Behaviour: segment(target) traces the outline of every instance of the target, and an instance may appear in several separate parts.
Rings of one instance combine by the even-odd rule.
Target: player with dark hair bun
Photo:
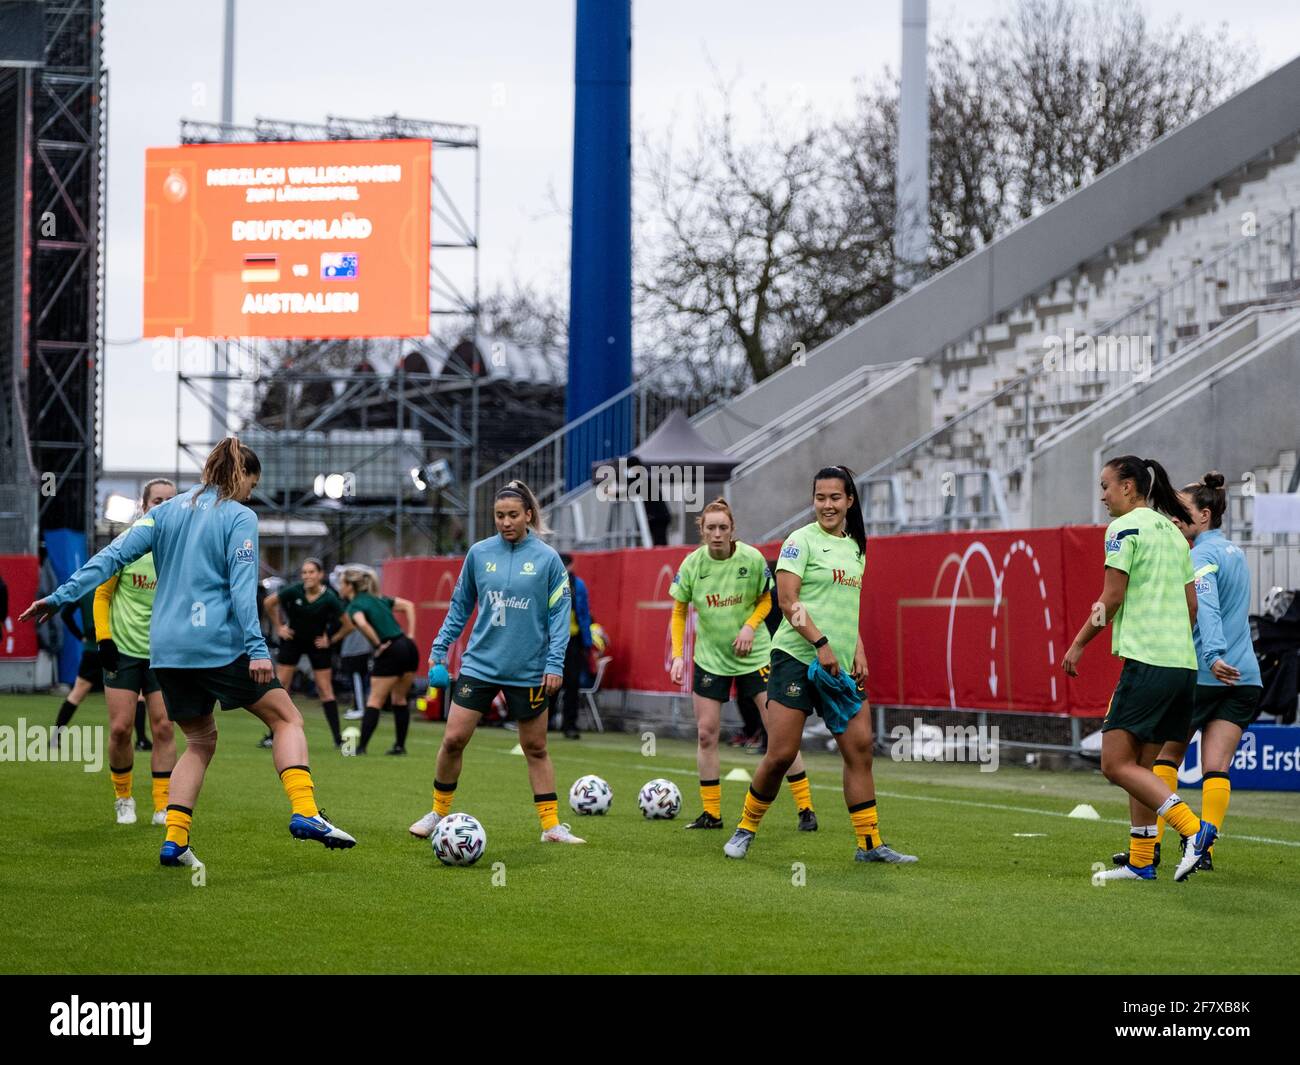
[[[1197,604],[1196,622],[1193,632],[1198,668],[1191,724],[1185,737],[1164,742],[1152,770],[1172,790],[1177,786],[1177,768],[1182,762],[1192,735],[1200,730],[1203,818],[1220,833],[1230,800],[1230,765],[1245,730],[1256,717],[1263,690],[1259,664],[1253,649],[1249,617],[1251,580],[1244,553],[1221,533],[1221,523],[1228,502],[1224,476],[1211,470],[1201,481],[1185,486],[1180,494],[1192,518],[1190,522],[1175,521],[1191,545],[1191,560]],[[1213,871],[1212,845],[1199,864],[1200,871]],[[1157,849],[1163,828],[1163,820],[1157,822]],[[1116,864],[1129,859],[1127,854],[1117,854]]]
[[[1130,795],[1131,843],[1127,862],[1097,875],[1105,880],[1155,880],[1156,823],[1162,817],[1184,836],[1194,837],[1174,876],[1180,882],[1193,873],[1200,858],[1214,841],[1214,826],[1198,818],[1184,801],[1151,770],[1163,743],[1186,738],[1195,700],[1196,656],[1191,633],[1197,610],[1192,567],[1184,538],[1170,517],[1186,523],[1191,517],[1159,462],[1130,455],[1110,459],[1100,472],[1101,500],[1113,518],[1105,537],[1105,576],[1102,594],[1063,659],[1063,671],[1074,677],[1085,646],[1112,621],[1112,653],[1123,660],[1122,672],[1103,723],[1102,772]]]

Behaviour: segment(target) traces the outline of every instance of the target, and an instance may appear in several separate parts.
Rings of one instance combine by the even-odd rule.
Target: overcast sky
[[[559,291],[567,291],[568,223],[553,204],[567,210],[571,184],[574,0],[374,0],[366,4],[329,0],[240,0],[237,11],[235,121],[250,124],[255,116],[321,121],[325,115],[366,116],[391,114],[479,125],[482,139],[481,265],[485,292],[515,277]],[[177,143],[179,118],[220,119],[223,0],[106,0],[104,25],[109,107],[105,428],[105,467],[171,470],[174,464],[176,386],[174,374],[155,370],[151,349],[140,338],[144,149]],[[856,83],[898,68],[900,0],[639,0],[633,0],[633,140],[691,122],[698,106],[714,101],[718,76],[732,83],[739,119],[753,124],[758,93],[781,105],[806,100],[821,115],[844,114],[854,98]],[[1257,47],[1261,76],[1300,52],[1300,5],[1273,0],[1144,0],[1151,21],[1219,26],[1227,14],[1229,35]],[[1003,14],[1007,0],[931,0],[930,29],[958,28]],[[203,436],[207,418],[186,407],[187,437]]]

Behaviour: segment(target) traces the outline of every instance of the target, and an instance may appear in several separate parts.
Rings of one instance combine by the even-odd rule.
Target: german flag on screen
[[[241,281],[248,283],[268,282],[273,283],[280,282],[280,272],[278,266],[278,255],[272,254],[244,255]]]

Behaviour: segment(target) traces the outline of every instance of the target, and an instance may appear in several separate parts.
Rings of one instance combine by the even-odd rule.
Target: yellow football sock
[[[456,787],[456,783],[444,784],[435,780],[433,792],[433,812],[440,817],[445,816],[450,813]]]
[[[1216,830],[1221,830],[1229,806],[1231,789],[1228,772],[1207,772],[1204,777],[1202,786],[1203,802],[1203,819],[1215,825]],[[1210,847],[1211,855],[1214,848]]]
[[[115,793],[115,798],[120,799],[130,798],[132,794],[133,780],[133,766],[129,765],[123,769],[114,768],[110,766],[110,774]]]
[[[175,805],[167,807],[166,820],[166,840],[185,847],[189,844],[192,821],[192,809]]]
[[[806,770],[786,778],[796,805],[796,810],[813,809],[810,783],[807,777]]]
[[[1164,820],[1182,836],[1195,836],[1200,829],[1200,820],[1184,801],[1175,794],[1156,812],[1163,816]]]
[[[166,772],[153,772],[152,777],[152,790],[154,810],[158,811],[165,810],[168,804],[169,795],[170,771]]]
[[[702,780],[699,788],[703,810],[715,818],[721,818],[721,791],[720,780],[715,779],[706,781]]]
[[[1154,829],[1146,826],[1134,826],[1131,831],[1128,864],[1134,868],[1142,868],[1153,864],[1155,848],[1158,837],[1149,833]]]
[[[284,769],[280,775],[283,787],[290,802],[293,813],[310,818],[318,816],[319,810],[314,800],[314,785],[309,768],[305,766],[295,766]]]
[[[743,813],[738,827],[753,832],[757,831],[762,818],[774,800],[776,796],[764,797],[757,794],[751,785],[747,792],[744,802]]]
[[[868,852],[881,843],[878,824],[878,811],[875,799],[849,807],[849,811],[859,847]]]
[[[1157,759],[1153,765],[1152,770],[1155,774],[1169,789],[1171,793],[1176,791],[1178,785],[1177,776],[1177,764],[1169,760]],[[1163,837],[1165,825],[1164,818],[1158,818],[1156,824],[1155,838],[1158,842]]]
[[[558,817],[558,800],[556,792],[542,795],[534,795],[534,802],[543,832],[550,830],[559,824]]]

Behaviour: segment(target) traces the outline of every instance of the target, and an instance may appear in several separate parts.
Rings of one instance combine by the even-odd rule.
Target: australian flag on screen
[[[331,279],[351,279],[358,277],[358,253],[324,252],[321,256],[321,278],[326,280]]]

